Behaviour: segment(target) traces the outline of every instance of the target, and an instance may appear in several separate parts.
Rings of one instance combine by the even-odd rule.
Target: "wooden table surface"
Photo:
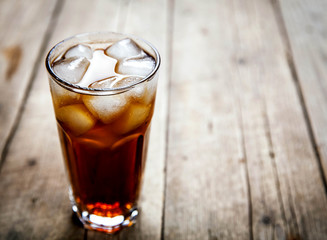
[[[140,200],[141,214],[137,224],[114,238],[159,240],[168,239],[217,240],[244,239],[327,240],[327,45],[327,0],[158,0],[36,0],[32,1],[12,0],[0,0],[0,7],[0,194],[0,239],[12,240],[29,239],[38,240],[51,239],[112,239],[107,235],[85,230],[73,219],[67,192],[67,183],[63,166],[44,62],[46,54],[55,43],[77,33],[93,31],[115,31],[129,33],[143,37],[158,47],[163,61],[160,74],[156,110],[153,121],[150,146],[142,194]]]

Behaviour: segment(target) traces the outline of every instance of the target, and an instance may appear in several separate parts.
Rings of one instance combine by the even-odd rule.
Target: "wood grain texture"
[[[324,239],[327,234],[325,224],[327,213],[323,181],[319,174],[319,167],[311,142],[296,85],[287,61],[286,47],[280,32],[273,6],[269,1],[230,1],[223,4],[210,3],[206,6],[194,7],[195,3],[176,3],[175,20],[172,89],[172,104],[170,108],[170,122],[167,196],[165,226],[165,236],[169,239],[253,239]],[[208,129],[216,129],[213,140]],[[228,215],[227,202],[234,211]],[[196,19],[195,25],[186,25],[192,19]],[[237,155],[244,166],[236,164]],[[212,208],[217,215],[213,219],[211,212]],[[231,139],[234,145],[227,145]],[[215,226],[214,230],[210,229],[211,224]],[[226,107],[229,111],[223,112]]]
[[[233,97],[231,83],[233,70],[229,61],[230,51],[233,46],[233,27],[228,27],[230,19],[229,1],[220,2],[207,0],[205,4],[197,4],[197,1],[176,1],[174,6],[173,45],[171,86],[171,95],[169,113],[169,127],[166,198],[165,207],[164,239],[250,239],[248,214],[249,202],[246,177],[246,167],[241,146],[241,135],[237,115],[238,110]]]
[[[0,162],[0,167],[7,152],[6,145],[15,129],[20,113],[21,108],[24,104],[25,98],[28,93],[30,84],[33,80],[34,68],[34,63],[38,60],[42,45],[46,37],[46,33],[56,2],[57,1],[36,1],[33,5],[26,1],[10,1],[5,0],[0,2],[0,87],[1,91],[0,98],[0,120],[1,124],[0,131],[0,151],[2,155]]]
[[[235,88],[238,89],[243,123],[244,141],[247,159],[252,198],[253,239],[324,239],[327,234],[325,224],[327,215],[326,200],[323,181],[319,174],[319,166],[311,143],[307,125],[297,90],[297,86],[293,78],[292,70],[288,64],[287,47],[278,25],[280,21],[275,13],[274,6],[268,1],[249,1],[245,4],[234,0],[236,12],[239,38],[239,42],[233,45],[240,47],[236,48],[237,59],[243,59],[237,68],[239,73],[239,81]],[[264,22],[260,19],[270,19]]]
[[[297,74],[297,79],[299,86],[299,90],[303,95],[303,100],[305,109],[308,113],[308,122],[311,124],[314,137],[313,141],[317,152],[317,156],[321,162],[323,177],[326,178],[327,174],[327,130],[326,126],[327,120],[327,73],[326,69],[327,59],[326,34],[327,16],[326,18],[327,5],[326,1],[315,0],[313,1],[302,0],[300,1],[279,1],[279,5],[283,18],[289,44],[290,60],[294,67]]]

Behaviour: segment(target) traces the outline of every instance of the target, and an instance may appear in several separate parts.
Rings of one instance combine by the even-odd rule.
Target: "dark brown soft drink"
[[[108,41],[90,42],[79,44],[69,45],[60,52],[47,66],[54,78],[50,78],[50,85],[54,107],[65,165],[70,184],[70,191],[73,208],[86,228],[95,229],[111,233],[119,230],[123,227],[133,224],[137,215],[137,202],[140,191],[146,159],[151,121],[154,109],[157,80],[157,76],[152,74],[157,66],[158,56],[153,56],[131,39],[125,38],[115,42]]]
[[[149,134],[149,126],[153,109],[151,109],[146,121],[142,125],[130,132],[121,135],[113,133],[112,128],[114,124],[124,124],[123,119],[119,118],[112,124],[97,123],[94,127],[87,132],[79,136],[75,136],[62,122],[58,121],[58,127],[63,151],[70,178],[72,191],[74,195],[76,203],[80,206],[80,209],[86,209],[90,214],[94,213],[100,216],[111,217],[127,214],[135,204],[138,197],[145,163]]]

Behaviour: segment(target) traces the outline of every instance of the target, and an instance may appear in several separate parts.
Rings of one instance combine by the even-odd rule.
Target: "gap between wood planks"
[[[322,165],[320,153],[317,146],[317,142],[315,138],[310,118],[305,101],[302,89],[301,83],[300,83],[295,64],[292,49],[288,35],[285,23],[283,17],[281,8],[279,0],[271,0],[272,7],[275,15],[276,20],[280,33],[283,42],[286,47],[286,58],[295,86],[301,105],[301,107],[307,128],[310,140],[318,165],[320,174],[324,187],[326,196],[327,194],[327,181],[325,173]]]
[[[245,174],[246,187],[246,191],[248,203],[248,228],[249,240],[253,240],[254,238],[253,223],[253,203],[251,190],[251,186],[249,174],[248,159],[248,155],[246,150],[245,141],[244,128],[243,113],[241,105],[241,101],[240,96],[235,90],[235,86],[233,86],[234,99],[236,100],[236,109],[237,107],[236,114],[238,127],[240,130],[240,143],[241,148],[242,160],[244,161],[244,165],[243,170]],[[238,66],[237,69],[237,78],[240,78],[240,74]],[[237,34],[237,42],[241,42],[239,34]],[[239,28],[238,25],[237,28]]]
[[[171,87],[172,71],[172,67],[173,55],[172,57],[173,47],[172,45],[173,41],[174,19],[175,0],[168,0],[167,23],[167,42],[168,46],[167,47],[167,70],[168,74],[167,78],[168,84],[167,83],[168,93],[167,113],[166,120],[166,137],[165,135],[166,140],[165,153],[164,160],[165,158],[164,167],[164,184],[163,188],[164,192],[163,201],[162,212],[161,231],[161,235],[159,239],[164,240],[165,236],[165,208],[166,200],[167,186],[167,182],[168,152],[168,145],[169,137],[168,139],[169,131],[169,115],[171,103],[170,91]]]
[[[246,180],[247,189],[248,203],[248,212],[249,232],[249,239],[252,240],[254,239],[253,222],[253,207],[252,200],[251,187],[249,175],[249,169],[248,165],[246,148],[245,143],[243,120],[243,114],[240,102],[240,100],[239,96],[237,96],[237,100],[238,110],[237,112],[238,116],[238,120],[239,128],[241,132],[241,139],[242,153],[244,160],[245,163],[244,168]]]
[[[274,173],[276,190],[277,190],[277,194],[278,200],[280,204],[280,208],[282,219],[283,221],[285,226],[288,227],[287,222],[285,211],[284,203],[283,203],[281,190],[280,183],[278,176],[277,166],[275,158],[274,150],[274,146],[273,143],[270,128],[271,130],[269,119],[267,115],[265,98],[264,100],[264,109],[265,109],[264,113],[264,117],[266,134],[266,138],[268,139],[269,149],[269,155],[271,160],[272,168]],[[290,232],[290,229],[287,230]]]
[[[0,161],[0,174],[3,165],[7,156],[10,146],[17,130],[21,120],[25,107],[28,98],[35,78],[39,67],[39,65],[43,63],[43,54],[45,51],[50,39],[52,35],[52,30],[56,24],[58,16],[61,11],[64,0],[57,0],[53,11],[51,15],[50,20],[45,33],[36,59],[32,68],[33,68],[24,93],[21,102],[20,106],[18,108],[18,112],[11,129],[6,140],[1,154]]]

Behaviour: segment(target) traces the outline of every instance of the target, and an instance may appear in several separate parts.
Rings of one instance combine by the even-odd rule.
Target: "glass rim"
[[[141,38],[132,35],[115,32],[105,31],[99,31],[97,32],[90,32],[78,34],[72,36],[64,39],[53,46],[47,54],[45,62],[46,68],[52,79],[53,80],[62,87],[70,91],[82,94],[93,95],[112,95],[122,93],[127,91],[142,83],[153,79],[155,75],[158,71],[161,63],[161,58],[159,53],[157,49],[149,42]],[[61,45],[72,39],[76,39],[90,35],[96,35],[99,34],[109,34],[120,35],[123,37],[129,37],[129,38],[141,41],[150,47],[154,51],[155,57],[155,66],[151,72],[140,80],[135,83],[123,87],[113,88],[92,88],[84,87],[74,84],[68,82],[56,75],[51,66],[50,58],[55,50]]]

